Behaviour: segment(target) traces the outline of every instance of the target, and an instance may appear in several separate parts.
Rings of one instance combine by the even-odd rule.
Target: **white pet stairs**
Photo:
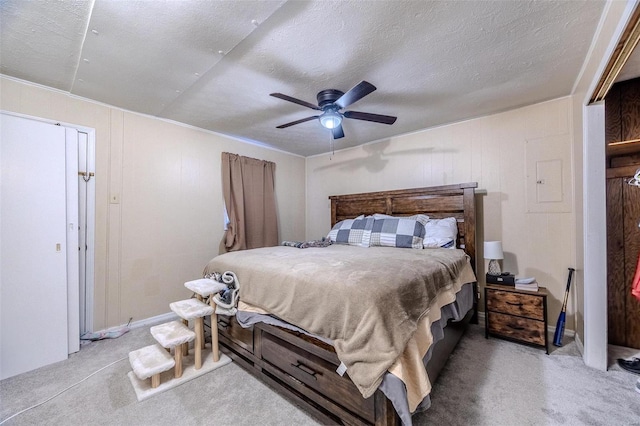
[[[129,359],[133,371],[129,374],[139,399],[142,400],[139,388],[146,387],[142,390],[155,390],[162,386],[169,388],[168,383],[161,384],[160,374],[174,368],[173,381],[183,378],[183,373],[191,379],[205,373],[197,374],[203,367],[202,352],[205,346],[203,318],[211,315],[211,341],[212,363],[205,362],[207,366],[206,372],[231,362],[230,358],[220,354],[218,344],[217,313],[229,315],[235,313],[239,287],[236,276],[231,272],[225,272],[221,277],[223,282],[205,278],[186,282],[185,287],[194,292],[197,297],[171,303],[170,309],[182,319],[151,327],[150,332],[158,343],[130,352]],[[194,341],[194,363],[183,369],[184,357],[189,356],[189,342]],[[226,303],[219,297],[219,293],[228,289],[228,285],[231,292],[231,304]],[[195,331],[188,328],[189,321],[193,322]],[[144,382],[151,377],[150,389],[146,389],[149,384]],[[133,373],[139,382],[134,384]],[[174,356],[169,355],[173,349]]]

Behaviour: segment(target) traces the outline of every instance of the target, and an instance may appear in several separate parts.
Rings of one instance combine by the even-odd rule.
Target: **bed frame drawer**
[[[363,401],[358,390],[347,376],[342,377],[335,372],[337,365],[304,350],[268,333],[262,333],[261,342],[261,355],[263,360],[276,367],[294,379],[356,414],[371,423],[375,422],[374,398],[370,397]]]
[[[254,354],[254,347],[253,328],[242,328],[236,320],[235,316],[230,316],[218,315],[218,326],[219,334],[226,337],[241,347]]]

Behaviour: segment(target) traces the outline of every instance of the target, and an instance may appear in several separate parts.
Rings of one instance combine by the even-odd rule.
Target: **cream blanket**
[[[266,311],[309,332],[333,340],[337,356],[347,366],[347,372],[364,397],[370,397],[379,386],[386,371],[396,369],[401,380],[406,368],[395,365],[399,357],[421,357],[430,343],[431,337],[429,331],[431,320],[438,319],[441,307],[453,301],[462,284],[475,280],[466,255],[462,250],[438,249],[421,250],[380,247],[365,248],[341,245],[334,245],[326,248],[302,250],[280,246],[227,253],[216,257],[207,264],[204,273],[234,271],[240,283],[240,300]],[[408,402],[412,411],[419,401],[411,401],[420,396],[416,395]],[[417,384],[419,394],[425,392],[424,384]],[[414,336],[419,327],[422,331],[419,339]],[[414,393],[408,385],[408,393]]]

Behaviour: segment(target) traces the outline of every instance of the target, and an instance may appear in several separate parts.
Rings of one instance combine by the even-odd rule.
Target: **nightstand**
[[[486,337],[493,336],[521,343],[542,347],[549,353],[547,330],[547,299],[548,293],[545,287],[539,287],[539,291],[534,292],[518,290],[511,286],[497,285],[485,285],[485,323]]]

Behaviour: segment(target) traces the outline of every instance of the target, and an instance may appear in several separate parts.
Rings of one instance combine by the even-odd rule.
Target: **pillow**
[[[435,247],[439,247],[455,249],[456,247],[456,243],[458,230],[457,225],[457,221],[453,216],[448,218],[438,219],[430,219],[425,226],[425,235],[423,241],[424,248]]]
[[[418,214],[407,217],[408,216],[394,216],[383,214],[377,213],[372,216],[375,219],[383,219],[387,218],[392,219],[392,218],[411,219],[416,220],[424,225],[429,221],[429,216],[422,214]]]
[[[450,238],[445,238],[425,237],[423,240],[423,248],[455,248],[454,240]]]
[[[365,218],[361,219],[349,219],[337,222],[326,237],[335,243],[365,247],[369,247],[370,235],[374,220],[373,218]]]
[[[370,235],[370,246],[382,246],[393,247],[422,249],[423,242],[423,238],[425,231],[424,225],[415,219],[401,218],[384,218],[380,219],[375,219],[373,225]]]

